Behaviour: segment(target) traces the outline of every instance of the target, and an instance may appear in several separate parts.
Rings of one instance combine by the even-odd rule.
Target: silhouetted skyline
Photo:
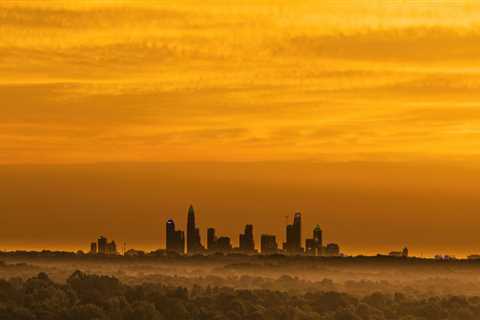
[[[325,256],[340,256],[341,254],[339,245],[335,243],[330,243],[323,247],[323,233],[318,223],[313,230],[313,239],[305,239],[306,243],[305,249],[301,246],[302,240],[302,216],[301,212],[296,212],[293,219],[293,223],[286,226],[286,241],[283,245],[283,249],[279,250],[275,235],[261,234],[260,252],[257,249],[255,243],[254,228],[254,224],[246,224],[242,233],[239,234],[239,247],[232,247],[231,238],[227,236],[217,236],[216,231],[214,227],[208,227],[206,231],[206,246],[203,245],[201,238],[201,231],[196,222],[197,219],[193,205],[190,205],[187,211],[187,238],[185,239],[183,231],[177,228],[174,220],[170,218],[166,220],[165,229],[166,239],[164,248],[166,252],[189,255],[222,253],[226,254],[230,253],[253,254],[281,254],[296,255]],[[98,246],[95,242],[91,244],[90,254],[113,255],[117,255],[116,245],[114,241],[110,242],[103,236],[98,239]]]

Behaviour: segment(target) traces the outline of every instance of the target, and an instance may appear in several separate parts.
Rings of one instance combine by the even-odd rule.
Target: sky
[[[281,234],[286,215],[295,210],[305,210],[305,220],[332,230],[342,246],[356,252],[409,245],[418,253],[430,251],[432,247],[459,254],[474,251],[480,237],[468,232],[476,221],[480,136],[480,3],[474,0],[306,1],[269,0],[215,1],[6,1],[0,2],[0,172],[6,182],[7,201],[1,202],[3,225],[12,227],[0,237],[8,247],[77,246],[102,232],[122,239],[123,223],[103,224],[95,219],[123,221],[142,201],[143,219],[125,241],[153,248],[160,240],[156,230],[142,231],[171,216],[181,220],[190,202],[204,204],[204,226],[214,223],[232,235],[242,228],[246,208],[251,208],[251,222]],[[115,192],[107,192],[125,171],[136,183],[124,190],[130,200],[119,207]],[[368,235],[353,233],[344,225],[364,219]],[[187,177],[184,166],[201,171],[201,187],[194,177]],[[69,190],[94,193],[92,200],[78,205],[84,194],[71,194]],[[224,205],[214,206],[228,199],[234,202],[223,217]],[[62,228],[75,222],[78,231],[66,234]],[[28,221],[32,235],[23,231],[20,222]],[[52,197],[52,203],[34,201]],[[150,179],[144,168],[152,169]],[[92,216],[81,212],[97,212]]]

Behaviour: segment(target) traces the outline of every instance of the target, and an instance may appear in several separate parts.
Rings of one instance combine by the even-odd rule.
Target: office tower
[[[108,241],[106,237],[101,236],[98,240],[98,253],[101,254],[105,255],[107,252],[107,247]]]
[[[185,252],[185,235],[183,231],[177,230],[175,232],[175,244],[174,251],[175,251],[180,254],[184,254]]]
[[[306,238],[305,247],[305,253],[308,255],[319,256],[323,255],[323,246],[322,231],[319,225],[318,225],[314,228],[313,233],[313,238],[307,239]]]
[[[245,226],[245,229],[244,234],[240,234],[239,240],[240,250],[241,251],[245,253],[253,253],[255,250],[254,238],[253,231],[253,225],[249,224]]]
[[[231,241],[229,237],[220,237],[217,239],[216,248],[216,252],[227,253],[229,253],[232,249]]]
[[[109,255],[116,255],[118,254],[116,242],[115,241],[111,241],[111,242],[107,244],[106,249],[106,254]]]
[[[217,239],[215,233],[215,229],[213,228],[208,228],[207,233],[207,247],[208,251],[213,252],[216,250],[216,245]]]
[[[301,244],[302,240],[301,233],[301,214],[302,213],[299,212],[295,213],[293,225],[294,231],[294,243],[293,245],[296,252],[301,252],[302,250]]]
[[[276,241],[276,237],[273,235],[267,235],[263,234],[265,235],[261,235],[261,253],[264,254],[273,254],[277,252],[278,250],[277,242]]]
[[[326,246],[326,255],[329,256],[339,256],[340,254],[340,249],[339,245],[334,243],[331,243]]]
[[[194,211],[193,206],[190,206],[188,211],[187,228],[187,253],[189,254],[193,254],[197,253],[202,252],[204,248],[201,244],[200,230],[196,227],[195,220],[195,215]]]
[[[168,219],[166,225],[166,250],[169,251],[174,251],[175,243],[175,224],[173,220],[172,219]]]
[[[315,254],[316,256],[320,256],[323,255],[323,234],[321,229],[318,223],[313,231],[313,237],[315,249]]]
[[[293,224],[287,225],[286,232],[286,241],[284,244],[284,250],[291,254],[300,254],[303,250],[301,244],[301,213],[297,212],[294,217]]]
[[[308,255],[315,256],[315,244],[314,239],[313,239],[310,238],[305,240],[305,254]]]
[[[197,228],[195,230],[195,242],[196,252],[201,252],[203,250],[203,246],[201,245],[201,241],[200,230],[201,229]]]
[[[92,242],[90,245],[90,252],[88,253],[93,254],[97,254],[97,244],[96,242]]]
[[[181,254],[183,254],[185,249],[185,245],[184,232],[179,230],[175,230],[175,224],[173,220],[169,219],[166,224],[166,248],[167,252],[175,252]]]
[[[194,253],[196,250],[196,234],[195,215],[194,210],[192,205],[191,205],[188,210],[187,225],[187,253],[190,254]]]

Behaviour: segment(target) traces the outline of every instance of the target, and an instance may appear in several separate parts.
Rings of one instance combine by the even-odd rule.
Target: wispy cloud
[[[0,135],[3,151],[3,162],[53,159],[87,161],[98,159],[183,159],[200,160],[205,159],[251,160],[336,157],[358,159],[366,155],[431,154],[468,155],[477,146],[474,137],[480,124],[478,115],[480,32],[474,21],[478,15],[451,1],[440,7],[433,2],[388,4],[380,1],[377,7],[363,2],[344,4],[330,1],[298,3],[245,1],[226,5],[213,1],[198,3],[180,1],[177,5],[137,1],[112,2],[96,1],[78,4],[27,2],[0,4],[0,97]]]

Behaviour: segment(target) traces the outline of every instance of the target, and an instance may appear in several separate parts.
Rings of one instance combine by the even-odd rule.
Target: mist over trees
[[[372,292],[364,296],[334,291],[312,290],[302,293],[287,291],[261,289],[251,290],[228,287],[194,286],[188,288],[149,282],[133,285],[126,284],[112,276],[89,274],[77,270],[63,283],[53,282],[46,273],[40,273],[36,276],[25,280],[18,278],[4,279],[0,280],[0,319],[39,320],[63,319],[70,320],[110,319],[127,320],[155,320],[172,319],[185,320],[189,319],[202,320],[212,319],[283,320],[378,320],[389,319],[412,320],[438,320],[442,319],[475,320],[480,314],[480,298],[450,295],[425,297],[401,293],[390,293]]]

